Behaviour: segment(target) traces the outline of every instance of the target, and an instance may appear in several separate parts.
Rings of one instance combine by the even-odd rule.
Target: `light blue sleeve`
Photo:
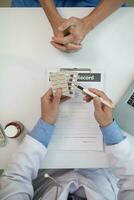
[[[41,143],[46,147],[47,147],[49,143],[54,131],[55,125],[53,125],[49,124],[41,119],[39,119],[37,123],[31,132],[30,135],[32,137]]]
[[[115,121],[112,121],[114,122],[109,125],[104,127],[100,127],[102,133],[104,138],[104,143],[105,141],[106,145],[112,145],[117,144],[124,140],[124,139],[127,137],[123,135],[123,132],[119,127]]]

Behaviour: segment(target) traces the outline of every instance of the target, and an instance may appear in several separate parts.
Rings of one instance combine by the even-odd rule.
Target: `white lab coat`
[[[56,180],[62,184],[62,188],[58,196],[58,200],[66,200],[69,192],[72,192],[81,186],[83,186],[86,195],[88,200],[117,200],[115,199],[124,200],[134,200],[134,154],[132,146],[129,143],[127,139],[118,144],[106,147],[106,151],[108,155],[109,162],[112,169],[113,173],[118,179],[118,189],[119,187],[118,198],[117,195],[117,191],[115,185],[116,182],[113,176],[108,174],[106,169],[97,169],[90,173],[94,176],[93,180],[90,176],[84,175],[84,171],[74,170],[66,173],[60,177]],[[3,175],[0,181],[0,200],[29,200],[33,198],[34,192],[33,193],[32,179],[35,179],[42,162],[44,160],[47,149],[40,143],[28,135],[27,135],[22,142],[17,153],[13,157]],[[56,189],[57,188],[53,187],[43,195],[43,200],[55,200],[55,195]]]

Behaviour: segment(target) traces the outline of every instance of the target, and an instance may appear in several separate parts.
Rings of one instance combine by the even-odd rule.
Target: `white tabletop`
[[[108,95],[112,98],[114,102],[117,102],[129,84],[132,80],[134,76],[134,8],[121,8],[108,18],[95,29],[87,35],[83,43],[83,50],[73,54],[61,53],[50,45],[49,41],[51,40],[52,32],[51,28],[45,15],[41,8],[32,9],[26,8],[21,9],[11,8],[1,8],[0,11],[0,105],[1,123],[3,126],[8,122],[15,120],[18,120],[25,124],[26,128],[30,131],[40,116],[40,97],[47,88],[45,80],[45,72],[48,67],[57,67],[62,66],[75,67],[79,67],[83,66],[105,71],[105,88]],[[96,167],[106,167],[108,166],[105,154],[97,152],[89,152],[89,159],[85,156],[84,152],[80,152],[75,156],[71,153],[54,151],[56,153],[48,152],[43,167],[50,168],[65,168]],[[16,151],[20,141],[13,139],[15,140],[9,140],[7,146],[0,149],[0,168],[4,168],[7,164],[12,153]],[[92,9],[86,8],[65,8],[60,10],[62,16],[67,17],[74,16],[81,17],[86,15]]]

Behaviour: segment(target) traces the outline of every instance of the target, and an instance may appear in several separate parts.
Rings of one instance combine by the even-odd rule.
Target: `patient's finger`
[[[66,44],[70,43],[74,41],[73,35],[71,34],[70,34],[66,36],[61,38],[57,37],[52,37],[53,41],[60,44]]]
[[[51,44],[57,49],[63,51],[67,51],[67,48],[63,45],[58,44],[53,41],[51,41]]]
[[[67,44],[66,45],[67,50],[71,50],[76,51],[80,50],[82,47],[82,45],[80,44],[69,43]]]

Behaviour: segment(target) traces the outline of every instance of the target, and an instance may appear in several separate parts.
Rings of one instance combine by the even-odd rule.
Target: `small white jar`
[[[17,121],[9,123],[5,126],[5,130],[3,131],[5,131],[5,135],[10,138],[16,138],[23,132],[24,128],[23,124],[21,122]]]

